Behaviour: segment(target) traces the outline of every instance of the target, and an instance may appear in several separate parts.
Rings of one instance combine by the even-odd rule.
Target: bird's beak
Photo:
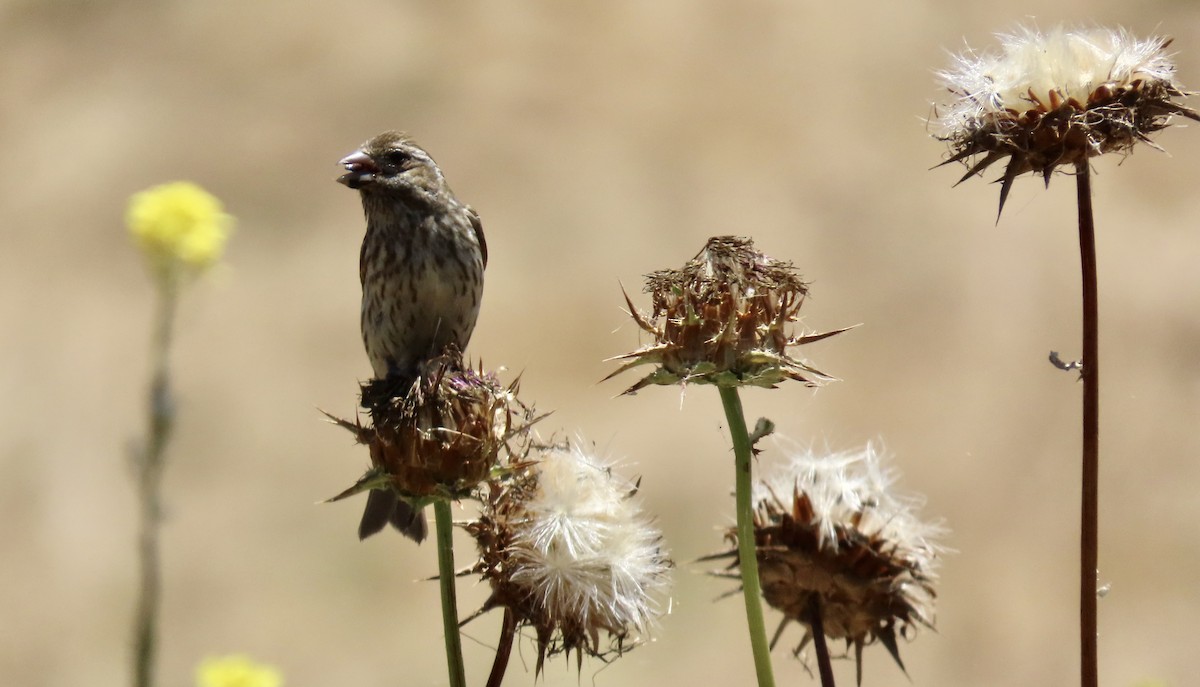
[[[339,164],[344,166],[348,172],[338,177],[337,181],[353,189],[357,189],[374,182],[375,176],[379,171],[373,159],[362,150],[358,150],[340,160]]]

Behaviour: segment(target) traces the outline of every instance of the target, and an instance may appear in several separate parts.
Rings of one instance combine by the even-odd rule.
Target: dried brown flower
[[[481,555],[473,570],[489,582],[493,592],[479,613],[502,607],[513,617],[513,628],[531,627],[538,642],[537,672],[541,671],[546,656],[575,651],[580,662],[584,653],[601,658],[618,655],[645,636],[661,612],[660,597],[665,594],[671,564],[662,548],[660,532],[645,518],[633,497],[638,487],[614,475],[611,468],[572,444],[535,448],[536,456],[502,480],[490,480],[480,517],[466,527],[476,541]],[[609,646],[601,647],[601,632],[609,635]]]
[[[1139,40],[1122,29],[1071,30],[1059,27],[1045,33],[1022,25],[1012,34],[1001,34],[1002,52],[995,54],[968,52],[955,58],[957,68],[938,73],[941,80],[955,99],[938,113],[939,138],[950,145],[950,155],[944,164],[961,161],[969,168],[959,183],[1008,157],[1008,164],[1001,179],[1000,204],[1001,211],[1015,177],[1028,172],[1041,175],[1047,185],[1055,168],[1086,163],[1089,158],[1111,152],[1128,152],[1139,141],[1156,148],[1149,135],[1167,127],[1175,114],[1200,121],[1200,115],[1173,100],[1186,94],[1175,80],[1175,68],[1166,50],[1171,41],[1161,37]]]
[[[421,503],[437,498],[459,498],[468,496],[510,455],[522,456],[526,448],[510,446],[510,441],[523,436],[534,420],[532,409],[517,400],[518,380],[505,387],[495,375],[481,368],[464,367],[456,351],[424,363],[420,376],[408,389],[396,389],[392,380],[372,380],[363,385],[362,398],[372,417],[370,426],[331,417],[334,422],[354,433],[359,443],[369,446],[372,467],[355,485],[330,500],[337,500],[368,489],[390,489],[406,500]]]
[[[731,236],[711,237],[703,250],[680,270],[663,270],[647,275],[645,291],[651,295],[653,309],[648,316],[638,312],[626,294],[630,313],[639,327],[653,336],[653,342],[637,350],[610,359],[628,361],[605,379],[645,363],[659,367],[623,393],[632,393],[651,384],[704,383],[727,387],[749,385],[771,388],[788,378],[812,386],[834,379],[786,353],[788,348],[827,338],[846,329],[801,336],[788,336],[787,325],[799,320],[799,311],[809,290],[791,263],[775,260],[755,250],[751,239]]]
[[[918,626],[932,627],[937,558],[941,549],[934,541],[942,531],[940,525],[924,523],[915,516],[915,499],[898,497],[889,489],[892,478],[880,465],[881,458],[871,444],[861,450],[822,456],[809,451],[794,451],[791,465],[777,478],[764,484],[756,495],[755,530],[759,575],[765,600],[784,615],[776,640],[788,622],[802,623],[809,629],[795,653],[799,654],[810,640],[814,597],[827,638],[843,639],[854,648],[861,679],[861,649],[879,640],[902,668],[896,636],[911,638]],[[737,557],[736,545],[707,559]],[[713,573],[721,577],[741,578],[735,570]],[[726,537],[736,543],[736,531],[731,529]]]

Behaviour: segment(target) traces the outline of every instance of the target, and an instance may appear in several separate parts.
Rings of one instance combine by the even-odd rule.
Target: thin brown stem
[[[1083,349],[1082,353],[1083,411],[1080,601],[1081,686],[1098,687],[1097,615],[1099,432],[1098,276],[1090,182],[1090,169],[1086,160],[1077,165],[1077,188],[1083,307]]]
[[[822,611],[818,594],[810,594],[809,603],[809,620],[822,687],[835,687],[835,685],[830,656],[823,627]]]
[[[505,608],[500,638],[492,668],[485,687],[500,687],[504,678],[511,653],[517,625],[515,616],[510,608]]]

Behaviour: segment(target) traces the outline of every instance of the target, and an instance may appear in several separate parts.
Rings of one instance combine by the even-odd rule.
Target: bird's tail
[[[367,502],[358,530],[360,541],[380,531],[389,523],[405,536],[418,543],[422,542],[427,537],[428,527],[427,522],[422,510],[414,507],[390,490],[380,489],[373,489],[368,492]]]

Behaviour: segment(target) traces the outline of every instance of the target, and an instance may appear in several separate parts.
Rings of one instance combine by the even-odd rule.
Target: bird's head
[[[365,194],[370,193],[429,196],[439,194],[445,185],[441,172],[431,157],[405,134],[397,131],[389,131],[378,135],[366,142],[357,150],[338,162],[348,170],[336,180],[352,189],[359,190]]]

